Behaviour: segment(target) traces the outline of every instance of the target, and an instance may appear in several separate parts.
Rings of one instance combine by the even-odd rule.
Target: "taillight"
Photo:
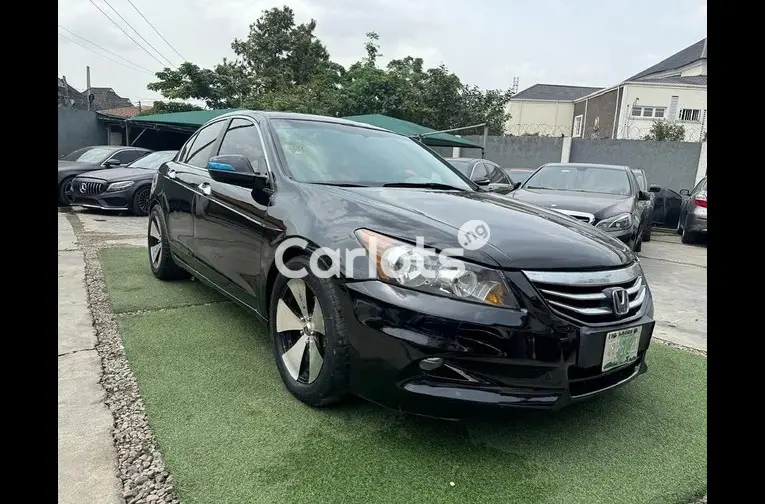
[[[700,194],[695,197],[695,205],[703,208],[707,208],[707,198],[706,194]]]

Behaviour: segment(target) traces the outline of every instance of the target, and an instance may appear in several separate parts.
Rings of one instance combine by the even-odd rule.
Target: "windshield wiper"
[[[382,187],[414,188],[423,188],[441,190],[455,190],[464,191],[465,189],[460,188],[446,184],[431,182],[396,182],[394,183],[388,183],[382,184]]]
[[[370,187],[367,185],[353,183],[337,182],[313,182],[310,184],[319,185],[323,185],[341,187]]]
[[[551,190],[555,190],[555,189],[547,187],[539,186],[526,186],[525,189],[532,189]]]

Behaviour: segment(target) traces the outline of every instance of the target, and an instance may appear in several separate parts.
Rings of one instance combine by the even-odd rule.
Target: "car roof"
[[[247,116],[257,120],[258,118],[275,119],[284,119],[301,120],[325,122],[336,124],[342,124],[360,127],[373,130],[395,133],[388,130],[364,123],[357,122],[335,117],[310,114],[276,111],[264,111],[245,109],[231,111],[211,119],[208,123],[222,119],[239,116]]]

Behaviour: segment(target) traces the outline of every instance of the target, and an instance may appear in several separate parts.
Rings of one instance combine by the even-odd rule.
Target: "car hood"
[[[112,168],[92,171],[82,175],[83,178],[86,177],[90,179],[99,179],[107,182],[126,181],[151,180],[155,173],[155,171],[137,168]]]
[[[634,262],[635,256],[625,245],[592,226],[580,223],[562,214],[489,192],[453,191],[441,191],[401,188],[349,188],[313,185],[302,187],[313,194],[305,195],[316,204],[315,215],[322,215],[322,202],[341,201],[344,208],[343,220],[355,229],[364,228],[415,243],[418,236],[423,236],[425,246],[438,249],[459,248],[458,229],[469,220],[481,220],[488,224],[490,231],[489,242],[478,250],[464,250],[463,257],[471,261],[505,269],[585,269],[617,267]],[[339,222],[326,223],[336,228]]]
[[[74,171],[86,169],[91,169],[96,166],[100,165],[97,163],[77,162],[61,160],[58,160],[58,171]]]
[[[566,191],[523,189],[519,189],[510,194],[513,198],[534,204],[538,206],[558,210],[569,210],[590,213],[594,215],[597,221],[624,212],[632,212],[633,197],[599,193]]]

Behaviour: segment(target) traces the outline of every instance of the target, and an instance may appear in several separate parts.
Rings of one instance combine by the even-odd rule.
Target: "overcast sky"
[[[184,58],[203,67],[212,67],[224,57],[233,57],[230,44],[234,38],[246,38],[249,26],[266,9],[287,4],[295,11],[298,22],[317,19],[317,34],[327,47],[333,60],[347,66],[364,55],[365,32],[378,32],[384,61],[409,55],[423,58],[427,67],[444,63],[465,82],[483,88],[509,88],[517,75],[520,91],[536,83],[599,86],[614,84],[706,37],[706,0],[472,0],[281,0],[58,0],[59,25],[58,33],[107,57],[100,56],[59,36],[58,74],[80,91],[86,88],[86,64],[91,68],[91,86],[111,87],[122,96],[146,102],[163,98],[145,87],[154,74],[108,60],[129,61],[154,73],[163,67],[100,12],[94,2],[150,52],[148,44],[131,29],[130,25],[165,57],[175,65],[183,62],[131,5],[131,1]],[[77,35],[109,51],[99,50]],[[109,5],[128,22],[123,21]]]

